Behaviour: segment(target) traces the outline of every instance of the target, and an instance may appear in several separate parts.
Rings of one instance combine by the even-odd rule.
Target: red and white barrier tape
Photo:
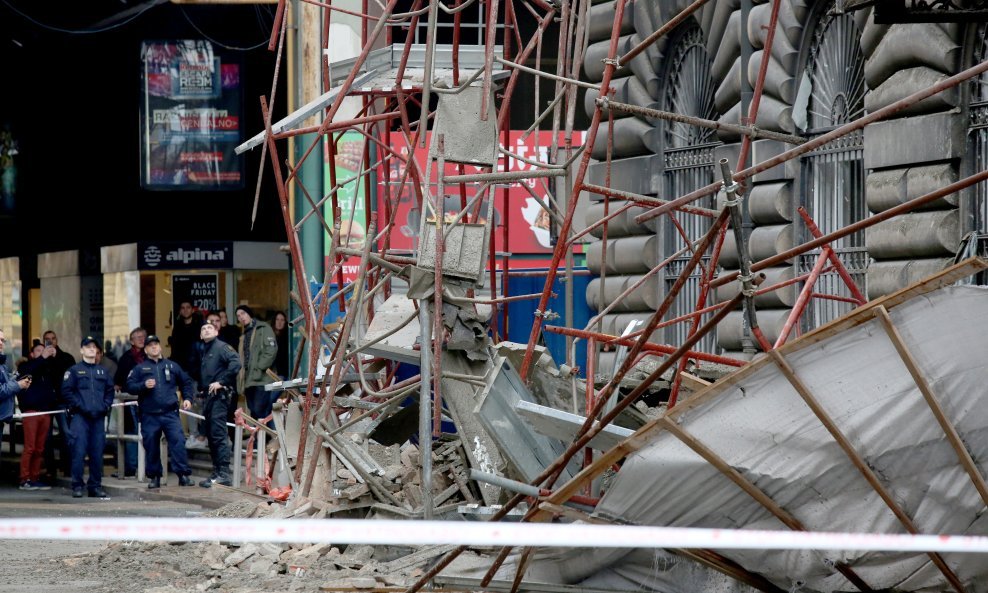
[[[345,519],[323,520],[294,519],[290,520],[201,518],[183,519],[141,518],[105,518],[39,519],[5,519],[0,525],[0,539],[283,542],[424,545],[440,544],[490,546],[661,548],[788,550],[862,550],[875,551],[988,553],[988,536],[876,534],[675,528],[610,525],[379,520],[375,521]]]
[[[61,409],[57,410],[36,412],[20,413],[12,416],[13,419],[19,419],[36,416],[46,415],[50,415],[69,412],[65,409]],[[111,405],[111,407],[115,407],[134,406],[138,405],[138,401],[129,401],[125,402],[118,402]]]

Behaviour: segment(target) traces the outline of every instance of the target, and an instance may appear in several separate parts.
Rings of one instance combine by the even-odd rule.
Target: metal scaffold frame
[[[784,347],[812,298],[842,298],[862,307],[867,301],[829,245],[834,241],[988,179],[988,171],[982,171],[824,235],[804,209],[798,212],[814,239],[760,261],[750,261],[739,208],[749,179],[987,71],[988,60],[811,140],[759,129],[756,125],[769,62],[762,59],[746,118],[736,126],[615,101],[611,84],[615,73],[709,2],[696,0],[623,55],[618,55],[626,0],[617,0],[601,83],[592,85],[578,79],[586,47],[590,1],[498,0],[413,1],[408,12],[398,13],[399,0],[379,4],[380,15],[370,15],[370,0],[364,0],[359,13],[314,0],[305,1],[322,9],[324,32],[336,11],[362,18],[362,48],[342,82],[332,88],[328,70],[323,72],[323,101],[305,115],[319,113],[323,123],[302,127],[271,122],[268,100],[260,99],[266,127],[261,140],[271,162],[291,253],[305,346],[330,346],[332,361],[321,381],[311,372],[305,382],[302,431],[294,477],[302,496],[309,494],[316,466],[314,456],[306,456],[307,430],[316,431],[316,450],[356,419],[341,426],[332,398],[316,398],[317,392],[335,394],[347,373],[356,373],[366,398],[377,404],[358,418],[382,411],[407,394],[418,391],[420,404],[419,434],[425,439],[439,433],[443,378],[474,379],[445,370],[443,302],[493,308],[493,339],[504,336],[507,303],[523,299],[539,299],[520,369],[521,378],[529,379],[543,331],[589,342],[586,362],[566,361],[587,370],[586,421],[566,452],[531,482],[543,496],[515,495],[490,520],[501,520],[523,501],[533,502],[524,520],[539,521],[575,511],[561,507],[597,476],[643,444],[648,432],[638,434],[633,446],[622,446],[594,459],[586,445],[662,376],[674,371],[668,412],[648,428],[668,431],[721,470],[792,530],[805,530],[801,523],[675,423],[676,402],[689,359],[742,367],[746,363],[693,349],[733,309],[742,307],[753,338],[784,374],[909,532],[917,533],[914,525],[786,364]],[[738,162],[720,161],[721,179],[684,196],[648,196],[611,188],[610,169],[614,152],[613,125],[607,127],[604,185],[587,181],[591,151],[603,126],[617,111],[741,134]],[[547,324],[556,276],[573,277],[572,248],[596,228],[602,231],[605,263],[609,222],[636,206],[650,209],[633,219],[639,223],[680,212],[708,217],[712,222],[703,237],[682,236],[683,245],[609,303],[583,328]],[[553,136],[548,162],[524,160],[534,168],[523,172],[508,171],[508,159],[522,159],[500,145],[496,162],[477,174],[446,174],[446,139],[440,134],[433,138],[435,149],[425,164],[392,148],[389,134],[400,134],[409,149],[426,145],[425,132],[436,119],[429,98],[461,92],[478,83],[481,89],[479,120],[495,115],[498,133],[506,140],[513,94],[522,76],[534,76],[555,82],[555,96],[543,112],[535,108],[533,129],[551,115]],[[471,288],[460,294],[445,272],[446,243],[456,226],[484,223],[485,204],[509,200],[506,186],[521,181],[546,184],[550,202],[540,204],[552,219],[558,235],[541,294],[510,294],[511,257],[495,252],[496,228],[486,235],[488,295]],[[403,323],[419,322],[421,331],[420,376],[398,382],[391,367],[382,380],[367,380],[361,355],[373,342],[360,342],[360,320],[374,317],[375,296],[391,294],[391,281],[423,260],[392,252],[389,242],[401,187],[407,183],[422,214],[422,228],[434,224],[429,296],[417,299],[417,312]],[[680,255],[690,261],[641,329],[620,337],[600,332],[599,319]],[[375,170],[390,171],[397,162],[401,173],[397,184],[383,183],[384,200],[360,250],[351,247],[341,228],[339,189],[359,178],[366,184]],[[356,177],[340,181],[330,166],[332,190],[320,197],[310,195],[297,179],[303,160],[322,157],[321,142],[328,136],[328,158],[334,159],[336,134],[356,130],[365,140]],[[753,297],[799,283],[804,285],[779,337],[771,344],[760,331]],[[302,224],[314,213],[330,242],[322,292],[310,295],[299,235]],[[471,72],[461,70],[461,13],[477,1],[484,41],[483,63]],[[368,59],[396,26],[409,30],[388,85],[373,83]],[[707,549],[682,552],[762,591],[779,591],[772,583]],[[452,18],[451,87],[436,86],[437,23],[440,11]],[[820,248],[812,272],[765,287],[762,270]],[[599,92],[582,147],[573,145],[577,88],[589,88]],[[592,382],[598,346],[627,347],[627,355],[599,390]],[[581,230],[573,227],[578,198],[584,192],[606,196],[603,218]],[[688,277],[699,272],[700,295],[691,314],[665,318]],[[629,372],[647,355],[662,360],[642,383],[614,404],[610,401]],[[786,152],[747,166],[753,139],[768,138],[792,145]],[[304,134],[317,135],[300,160],[286,166],[278,142]],[[542,72],[543,34],[554,24],[560,30],[555,73]],[[729,230],[736,244],[740,271],[717,277],[718,260]],[[414,34],[423,18],[426,22],[425,58],[417,79],[409,76]],[[657,328],[689,322],[688,338],[677,346],[650,342]],[[816,280],[826,271],[838,273],[852,297],[817,293]],[[269,49],[283,51],[287,0],[280,0]],[[460,546],[448,554],[406,591],[417,592],[466,549]],[[539,23],[531,39],[522,39],[515,17],[523,9]],[[345,97],[361,97],[363,107],[349,121],[336,120]],[[583,470],[573,480],[555,487],[564,467],[581,452]],[[771,53],[781,1],[773,0],[763,52]],[[716,305],[708,302],[712,290],[737,280],[737,295]],[[342,267],[345,256],[360,256],[356,280],[344,287]],[[727,202],[720,211],[691,205],[698,199],[723,191]],[[292,186],[309,204],[312,212],[296,221],[290,199]],[[956,574],[934,553],[931,559],[957,592],[964,590]],[[322,324],[333,301],[346,315],[337,328]],[[850,567],[839,563],[834,567],[864,592],[871,589]],[[448,219],[444,195],[447,188],[459,193],[459,211]],[[504,548],[479,586],[486,587],[511,550]],[[431,453],[422,447],[423,480],[431,474]],[[307,369],[319,365],[320,347],[309,347]],[[523,552],[513,590],[519,587],[529,554]],[[988,502],[988,491],[976,471],[970,475]],[[425,518],[431,517],[431,488],[425,487]],[[879,305],[871,311],[888,326],[888,316]],[[319,213],[328,202],[334,215],[331,223]],[[951,440],[963,460],[963,446],[955,436]],[[509,230],[506,220],[500,230],[505,246]],[[371,144],[381,160],[371,163]],[[435,170],[437,191],[428,183]],[[467,184],[477,187],[468,201]],[[301,347],[293,371],[300,369]],[[366,212],[374,211],[367,193]],[[330,294],[334,278],[339,290]]]

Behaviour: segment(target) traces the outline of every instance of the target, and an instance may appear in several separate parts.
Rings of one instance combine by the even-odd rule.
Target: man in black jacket
[[[207,425],[207,435],[213,467],[213,471],[210,477],[200,482],[200,486],[210,488],[214,482],[227,486],[232,485],[229,467],[231,455],[231,451],[226,424],[230,399],[229,395],[234,388],[241,365],[238,353],[229,344],[217,339],[218,331],[214,325],[207,323],[201,327],[200,334],[202,341],[199,376],[201,389],[204,393],[205,403],[203,410]]]
[[[45,361],[44,372],[55,390],[57,397],[57,406],[61,407],[66,404],[62,397],[62,383],[65,371],[76,363],[73,356],[60,349],[56,333],[52,330],[47,330],[42,337],[42,342],[44,346],[42,357]],[[61,437],[60,450],[60,465],[63,474],[69,474],[73,448],[72,437],[67,414],[61,413],[55,415],[54,419]]]
[[[81,343],[81,354],[84,361],[71,366],[62,376],[61,393],[71,416],[69,423],[72,436],[72,485],[74,498],[82,498],[84,463],[87,454],[89,458],[89,477],[87,483],[90,497],[109,498],[102,486],[103,464],[103,452],[105,445],[105,419],[113,404],[115,393],[113,382],[107,370],[96,363],[97,341],[91,336],[86,336]]]
[[[160,489],[160,479],[164,471],[160,457],[160,441],[162,434],[166,436],[171,467],[179,477],[179,486],[193,486],[185,445],[185,438],[178,412],[179,406],[178,391],[181,386],[182,409],[189,410],[195,389],[193,381],[177,363],[162,357],[160,339],[155,335],[149,335],[146,340],[145,351],[146,359],[131,370],[127,379],[128,393],[137,394],[142,436],[144,447],[149,489]]]

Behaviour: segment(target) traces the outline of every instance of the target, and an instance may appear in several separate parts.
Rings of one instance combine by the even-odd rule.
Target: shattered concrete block
[[[372,589],[377,587],[378,583],[376,579],[371,577],[352,577],[348,580],[352,588],[361,589]]]
[[[361,483],[347,488],[342,492],[342,496],[350,500],[355,500],[364,495],[369,493],[369,488],[367,484]]]
[[[407,467],[417,467],[420,454],[417,446],[410,444],[402,448],[400,455],[401,464]]]
[[[258,545],[258,550],[259,554],[266,557],[277,559],[285,548],[282,545],[268,542]]]
[[[355,477],[351,471],[345,468],[340,468],[337,472],[337,477],[349,481],[347,482],[355,481]]]
[[[384,478],[390,481],[394,481],[406,471],[405,467],[401,465],[389,465],[385,467],[385,471]]]
[[[257,553],[258,549],[256,545],[251,543],[247,543],[229,555],[224,560],[224,566],[236,566]]]
[[[274,569],[277,564],[266,558],[258,558],[250,563],[249,570],[248,572],[253,575],[268,575],[276,572]]]
[[[373,556],[375,551],[374,547],[367,545],[350,545],[346,550],[338,559],[332,561],[339,566],[357,568],[367,563]]]
[[[414,484],[407,484],[403,486],[402,491],[404,494],[404,499],[411,505],[412,509],[420,508],[422,501],[422,496],[420,487]]]
[[[220,582],[220,578],[214,577],[204,582],[196,584],[196,591],[206,591],[218,587]]]
[[[229,551],[227,547],[218,543],[211,543],[206,545],[202,553],[202,563],[207,567],[214,570],[219,570],[225,568],[224,558],[229,555]]]
[[[326,543],[320,543],[304,547],[299,550],[291,550],[287,551],[280,556],[280,561],[289,565],[302,566],[309,566],[322,555],[335,549],[337,558],[340,555],[338,549],[332,547],[332,544]]]

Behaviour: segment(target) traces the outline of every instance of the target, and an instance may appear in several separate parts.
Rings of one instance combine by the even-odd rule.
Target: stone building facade
[[[614,100],[734,124],[741,123],[743,96],[754,86],[762,59],[769,60],[756,126],[811,139],[935,84],[988,57],[985,23],[875,24],[871,8],[842,14],[834,1],[782,0],[774,44],[768,57],[763,50],[772,4],[758,3],[743,11],[740,0],[711,1],[616,74]],[[813,238],[796,209],[803,207],[825,234],[984,169],[988,156],[988,76],[983,75],[924,100],[883,120],[751,178],[745,199],[751,257],[756,262]],[[737,134],[627,115],[613,111],[613,131],[605,117],[594,147],[589,182],[628,191],[672,200],[719,179],[718,160],[726,157],[735,171],[742,138]],[[846,237],[831,245],[868,299],[886,294],[950,265],[965,236],[988,226],[988,207],[983,184]],[[608,227],[605,264],[602,240],[588,248],[588,265],[598,277],[587,291],[590,306],[611,302],[630,284],[685,245],[684,235],[697,240],[712,220],[692,213],[636,224],[633,218],[644,210],[637,207]],[[605,318],[603,332],[621,334],[631,319],[645,319],[658,305],[690,256],[686,251]],[[638,0],[627,4],[618,54],[623,54],[690,4],[685,0]],[[589,46],[584,63],[587,79],[600,82],[614,15],[614,1],[594,4]],[[759,324],[769,341],[776,340],[801,288],[798,284],[756,298]],[[731,313],[702,348],[710,352],[740,353],[750,348],[739,311]],[[799,323],[804,331],[846,313],[853,305],[844,300],[814,299]],[[766,271],[769,283],[787,280],[811,270],[818,250]],[[757,164],[792,147],[779,141],[762,139],[752,142],[750,163]],[[670,317],[695,310],[700,288],[699,276],[695,274],[679,297]],[[827,273],[817,285],[819,293],[848,297],[850,293],[835,273]],[[675,345],[684,341],[688,323],[659,329],[653,339]],[[586,222],[593,222],[621,203],[593,196]],[[740,265],[732,239],[727,240],[721,258],[721,275]],[[714,298],[720,302],[735,294],[736,282],[720,288]],[[720,196],[706,197],[695,205],[716,208]],[[590,112],[597,96],[590,91],[585,106]],[[608,139],[613,147],[608,165]]]

